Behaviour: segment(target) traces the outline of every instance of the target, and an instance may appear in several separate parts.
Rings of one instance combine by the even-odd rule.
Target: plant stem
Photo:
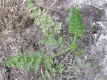
[[[70,49],[71,48],[67,48],[58,53],[50,57],[53,58],[60,55],[61,54],[66,51]]]
[[[64,58],[59,64],[55,69],[59,67],[58,66],[60,66],[60,64],[62,64],[67,57],[72,51],[70,51]]]
[[[77,38],[76,32],[75,31],[73,42],[71,43],[75,43]]]
[[[70,44],[63,38],[62,38],[67,45],[70,46]],[[57,35],[61,37],[59,34]]]

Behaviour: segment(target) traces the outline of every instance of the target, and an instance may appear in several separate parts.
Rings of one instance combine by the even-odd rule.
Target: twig
[[[55,0],[47,10],[51,9],[58,1],[59,0]]]

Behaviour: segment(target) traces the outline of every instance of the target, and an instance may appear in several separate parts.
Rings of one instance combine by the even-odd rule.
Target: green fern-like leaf
[[[42,10],[34,5],[31,0],[28,0],[28,4],[29,12],[31,13],[31,17],[34,18],[35,18],[34,21],[35,24],[40,26],[41,29],[46,38],[43,40],[43,43],[47,44],[48,42],[48,44],[51,43],[55,44],[56,45],[57,44],[58,46],[57,42],[53,36],[60,33],[62,23],[60,22],[61,23],[56,23],[56,24],[52,21],[51,16],[48,14],[47,13],[45,10]],[[61,39],[60,37],[58,41],[61,41]]]
[[[47,80],[45,75],[43,73],[39,78],[38,80]]]
[[[44,55],[44,51],[42,51],[37,54],[35,55],[30,54],[26,54],[24,53],[20,55],[16,54],[16,56],[12,56],[9,58],[8,59],[6,62],[6,66],[9,67],[13,66],[17,66],[21,68],[22,68],[24,64],[27,70],[29,70],[31,65],[32,66],[33,66],[34,69],[37,70],[41,61],[42,61]]]
[[[6,66],[11,67],[11,66],[15,66],[17,63],[18,59],[13,58],[15,57],[11,57],[7,60],[6,65]]]
[[[62,24],[63,23],[57,23],[55,27],[54,26],[54,30],[55,32],[53,33],[59,34],[61,29],[63,28],[61,28]]]
[[[75,34],[76,32],[77,37],[82,36],[84,32],[85,27],[82,22],[82,18],[81,14],[79,10],[75,8],[74,7],[69,18],[69,27],[68,32],[71,34]]]
[[[45,71],[45,75],[47,79],[47,80],[51,80],[51,75],[46,69]]]
[[[51,71],[50,71],[52,76],[55,77],[56,76],[56,72],[57,72],[55,68],[52,68]]]
[[[18,61],[19,57],[17,53],[16,56],[12,56],[9,58],[8,59],[6,62],[6,66],[9,67],[13,66],[17,66]]]
[[[58,65],[58,71],[61,75],[62,74],[64,65],[63,64],[59,64],[61,65]]]
[[[49,57],[48,57],[44,59],[44,62],[45,68],[51,70],[53,62],[53,61],[54,60]]]
[[[75,52],[78,57],[82,52],[83,54],[83,50],[81,49],[79,50],[78,50]]]
[[[48,34],[48,37],[43,40],[42,42],[43,44],[47,44],[54,43],[56,45],[57,44],[57,40],[55,40],[52,34]]]
[[[73,51],[74,51],[78,48],[78,44],[76,43],[72,43],[70,46],[70,50]]]
[[[63,39],[60,35],[57,40],[57,41],[56,45],[60,45],[62,43],[62,39]]]
[[[19,58],[18,61],[17,65],[18,63],[17,67],[18,65],[21,69],[26,62],[27,58],[28,57],[24,54],[26,53],[22,53]]]
[[[39,65],[42,60],[44,55],[44,51],[41,51],[41,52],[34,55],[33,58],[34,60],[32,64],[33,67],[36,71],[39,67]]]
[[[27,55],[27,56],[26,60],[27,58],[25,65],[26,65],[26,69],[29,70],[30,68],[30,66],[34,60],[32,55]]]
[[[41,60],[39,59],[38,59],[34,60],[34,62],[32,64],[32,65],[34,69],[34,70],[38,70],[39,66]]]

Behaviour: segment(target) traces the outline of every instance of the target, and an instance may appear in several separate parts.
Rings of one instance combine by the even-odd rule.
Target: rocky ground
[[[67,34],[68,24],[68,18],[73,7],[75,6],[79,9],[82,14],[83,19],[83,23],[86,25],[86,29],[83,37],[77,40],[77,41],[80,46],[80,48],[84,49],[84,51],[81,55],[80,57],[74,57],[74,55],[73,54],[68,57],[67,58],[63,64],[67,65],[66,66],[66,69],[65,69],[63,74],[59,76],[58,74],[57,77],[51,80],[107,80],[107,0],[33,0],[36,6],[40,7],[41,9],[45,9],[51,16],[54,22],[62,22],[62,27],[61,34],[66,41],[69,40],[70,35]],[[0,80],[38,80],[39,75],[40,77],[40,73],[39,71],[35,71],[31,67],[31,71],[27,71],[25,68],[21,69],[17,67],[13,67],[9,68],[5,65],[6,60],[10,57],[8,56],[15,55],[15,53],[16,53],[20,54],[24,52],[27,53],[35,53],[39,51],[44,48],[46,50],[46,54],[51,55],[53,52],[62,50],[65,46],[64,44],[58,48],[53,45],[42,45],[40,41],[40,40],[44,38],[44,36],[41,31],[41,30],[38,26],[34,24],[34,20],[29,16],[26,0],[0,0]],[[61,59],[65,57],[64,53],[63,55],[58,57],[59,60],[63,60]]]

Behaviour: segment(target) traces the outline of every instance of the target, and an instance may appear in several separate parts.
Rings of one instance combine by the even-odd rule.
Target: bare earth
[[[80,48],[84,49],[84,51],[82,55],[78,58],[74,58],[74,55],[72,54],[69,56],[67,58],[64,62],[66,69],[65,67],[64,71],[62,75],[56,75],[58,76],[52,79],[53,80],[107,80],[107,0],[56,0],[33,0],[36,6],[40,7],[41,9],[45,9],[51,16],[53,21],[57,22],[61,22],[63,23],[62,27],[61,34],[65,40],[69,42],[69,39],[72,37],[67,33],[68,27],[68,18],[72,9],[72,8],[76,6],[80,11],[82,14],[83,19],[83,23],[86,25],[86,29],[83,37],[77,40],[77,41],[80,46]],[[37,80],[41,73],[41,71],[35,71],[32,67],[28,72],[25,68],[21,69],[17,67],[13,67],[9,68],[5,65],[6,60],[12,55],[16,55],[14,54],[16,53],[20,54],[24,52],[28,54],[33,53],[35,53],[41,50],[41,49],[45,49],[46,51],[46,55],[51,55],[56,52],[58,52],[62,50],[67,46],[64,44],[61,46],[57,47],[51,44],[49,45],[45,45],[41,44],[41,41],[44,37],[39,26],[35,25],[34,23],[34,19],[30,18],[30,16],[28,12],[28,9],[26,0],[0,0],[0,80]],[[64,57],[66,53],[66,51],[63,55],[58,57],[59,61],[61,61]]]

